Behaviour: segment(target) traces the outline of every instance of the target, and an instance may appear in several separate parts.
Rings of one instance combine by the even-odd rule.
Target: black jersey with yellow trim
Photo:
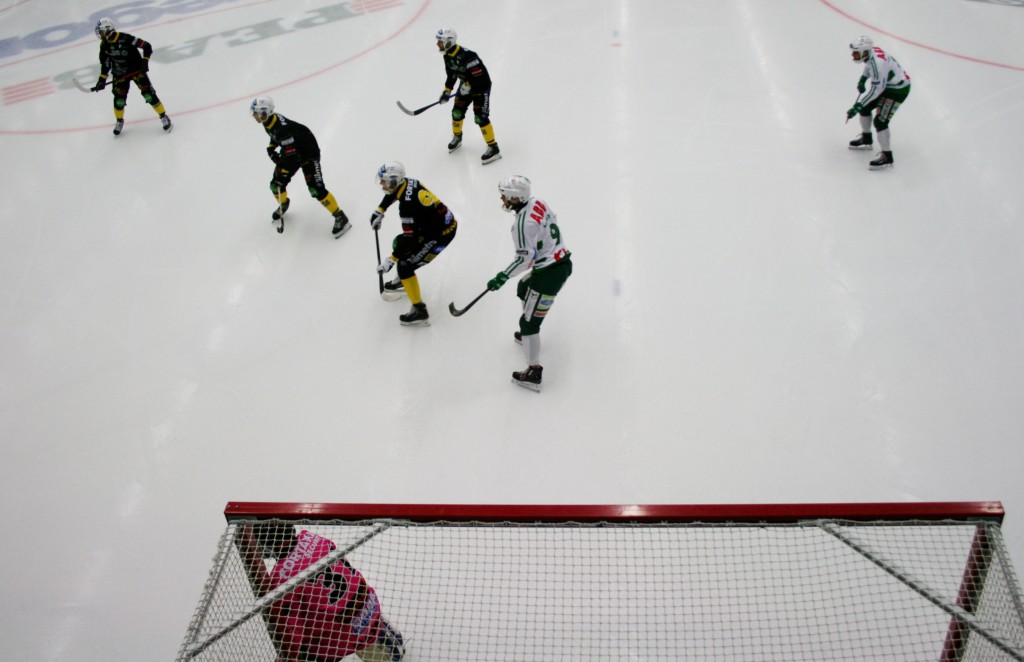
[[[385,210],[397,201],[399,214],[402,225],[403,233],[426,239],[441,239],[452,234],[457,226],[457,221],[446,205],[417,179],[407,178],[403,184],[393,193],[386,194],[379,205],[380,210]]]
[[[264,128],[270,139],[270,146],[274,148],[280,147],[282,160],[286,162],[302,162],[320,159],[320,149],[317,141],[311,130],[305,126],[276,112],[270,119],[263,123]]]
[[[460,79],[464,82],[468,82],[474,92],[478,93],[488,91],[492,83],[488,71],[481,58],[475,52],[457,45],[443,54],[446,73],[445,87],[450,90],[454,88],[456,81]]]
[[[147,42],[128,33],[117,32],[112,39],[103,38],[100,42],[99,59],[101,66],[101,75],[113,74],[116,79],[129,74],[140,72],[142,67],[143,58],[148,59],[152,53],[152,46]],[[141,55],[139,49],[143,50]]]

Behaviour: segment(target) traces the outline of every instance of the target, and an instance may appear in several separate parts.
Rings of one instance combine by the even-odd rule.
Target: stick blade
[[[460,311],[456,307],[453,301],[449,305],[449,311],[451,315],[457,317],[463,315],[464,310]]]
[[[401,111],[410,116],[414,116],[416,113],[410,110],[403,105],[400,100],[395,102]]]
[[[72,81],[75,86],[81,91],[87,93],[91,93],[92,91],[91,89],[84,86],[77,78],[73,78]]]

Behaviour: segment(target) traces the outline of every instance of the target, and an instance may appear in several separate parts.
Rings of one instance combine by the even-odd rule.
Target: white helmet
[[[96,24],[94,30],[97,37],[102,39],[114,33],[116,29],[112,20],[105,17],[99,19]]]
[[[499,182],[498,187],[502,197],[505,210],[510,211],[520,208],[525,204],[530,197],[531,189],[531,182],[527,177],[519,175],[513,175]]]
[[[450,28],[440,28],[435,35],[435,40],[440,43],[439,50],[446,52],[456,45],[457,41],[457,34],[455,30]]]
[[[862,61],[866,59],[873,48],[873,42],[871,38],[867,36],[860,36],[850,43],[849,45],[851,53],[860,55],[854,55],[854,61]]]
[[[266,96],[254,98],[250,105],[250,112],[262,122],[265,122],[274,112],[275,107],[273,99]]]
[[[406,173],[404,165],[401,162],[393,161],[382,164],[378,169],[376,179],[379,185],[387,192],[394,192],[406,180]]]

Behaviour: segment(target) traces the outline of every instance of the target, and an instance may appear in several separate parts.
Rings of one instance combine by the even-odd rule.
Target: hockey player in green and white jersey
[[[498,186],[504,209],[517,215],[511,231],[516,257],[508,266],[487,283],[489,291],[496,291],[513,276],[529,269],[529,273],[517,283],[517,297],[523,301],[523,311],[519,321],[519,331],[514,333],[514,340],[524,346],[528,362],[526,370],[513,372],[512,383],[540,392],[543,369],[539,362],[540,348],[540,327],[553,304],[556,296],[572,273],[570,253],[563,242],[560,230],[556,222],[556,215],[547,203],[531,195],[531,181],[523,176],[515,175],[500,181]]]
[[[849,143],[851,149],[871,149],[873,143],[871,129],[873,112],[875,113],[873,123],[878,136],[881,153],[869,164],[870,170],[892,167],[894,162],[890,144],[889,122],[910,93],[911,86],[910,77],[894,57],[873,44],[869,37],[861,36],[850,44],[852,61],[856,63],[864,62],[864,70],[857,87],[859,94],[854,104],[847,112],[847,120],[858,114],[861,127],[862,135]]]

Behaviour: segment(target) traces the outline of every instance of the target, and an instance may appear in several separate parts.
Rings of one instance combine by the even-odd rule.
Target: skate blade
[[[422,326],[429,326],[430,324],[429,318],[425,320],[419,320],[411,322],[400,321],[400,325],[409,327]]]
[[[516,385],[538,393],[541,391],[541,384],[537,384],[530,382],[521,381],[514,378],[511,379],[512,383]]]
[[[482,164],[485,165],[489,164],[501,159],[502,155],[500,153],[488,159],[483,161]]]
[[[890,163],[878,165],[869,165],[869,170],[880,170],[888,168],[892,168],[894,164]]]

